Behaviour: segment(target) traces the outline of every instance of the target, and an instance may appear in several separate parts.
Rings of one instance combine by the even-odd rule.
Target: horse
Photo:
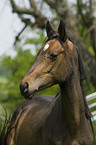
[[[90,119],[90,115],[87,104],[85,100],[82,85],[82,80],[84,76],[82,67],[82,63],[80,59],[79,53],[76,46],[74,44],[69,38],[66,32],[65,27],[61,20],[58,28],[58,32],[54,30],[47,20],[46,29],[48,39],[39,51],[36,59],[26,74],[21,82],[20,87],[21,94],[27,99],[19,105],[16,109],[13,115],[9,126],[6,134],[3,141],[2,145],[93,145],[94,141],[92,132],[89,121]],[[56,96],[44,95],[36,95],[36,93],[49,87],[58,83],[60,87],[60,92]]]

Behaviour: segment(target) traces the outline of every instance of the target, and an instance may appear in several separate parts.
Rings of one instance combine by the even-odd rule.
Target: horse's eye
[[[54,53],[52,53],[51,52],[50,57],[52,60],[56,60],[56,59],[58,55]]]

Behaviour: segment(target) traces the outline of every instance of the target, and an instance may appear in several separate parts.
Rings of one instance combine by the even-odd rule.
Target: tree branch
[[[31,19],[26,19],[22,17],[21,18],[22,22],[26,23],[25,24],[25,25],[17,35],[15,38],[14,46],[17,42],[17,41],[21,40],[19,39],[22,33],[23,33],[27,26],[29,26],[33,28],[35,27],[36,29],[38,27],[37,23],[33,23],[29,20]]]
[[[25,14],[32,15],[34,13],[34,9],[30,8],[31,9],[24,8],[20,8],[22,7],[17,6],[14,0],[10,0],[12,6],[13,12],[13,13],[17,12],[15,13],[21,14]]]
[[[34,8],[26,9],[28,8],[22,8],[18,6],[17,6],[14,0],[10,0],[13,10],[13,13],[16,13],[20,15],[21,14],[27,14],[32,16],[33,15],[37,20],[38,22],[38,18],[40,21],[45,21],[46,19],[46,17],[41,14],[41,12]],[[44,28],[44,24],[43,26],[42,23],[39,23],[42,28]]]
[[[82,18],[82,23],[85,23],[83,24],[88,25],[88,23],[86,21],[86,17],[84,16],[82,8],[83,6],[82,0],[77,0],[77,5],[78,13]]]
[[[29,0],[30,4],[30,6],[36,9],[36,6],[34,0]]]
[[[21,40],[19,38],[20,36],[26,28],[28,26],[26,25],[25,25],[20,32],[19,32],[15,38],[14,46],[17,42],[17,41]]]
[[[44,0],[50,7],[54,9],[55,7],[55,5],[53,1],[51,0]]]
[[[56,11],[56,14],[57,12],[59,16],[64,17],[64,13],[68,12],[68,6],[66,0],[59,0],[61,1],[55,0],[53,3],[53,0],[44,0],[50,7]]]

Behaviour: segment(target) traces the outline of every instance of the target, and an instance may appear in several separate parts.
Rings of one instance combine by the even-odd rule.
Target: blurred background
[[[20,94],[19,85],[23,77],[34,61],[36,56],[37,52],[44,43],[46,38],[45,25],[46,21],[49,19],[54,29],[57,29],[60,21],[62,19],[66,27],[67,34],[78,46],[81,54],[89,84],[84,81],[84,86],[86,95],[96,92],[96,1],[94,0],[4,0],[0,2],[0,105],[0,114],[5,114],[3,106],[7,109],[8,114],[12,114],[15,109],[24,99]],[[43,94],[56,95],[59,91],[59,86],[55,86],[38,93]],[[92,103],[96,103],[96,97],[90,102]],[[96,105],[90,110],[92,111],[96,111]]]

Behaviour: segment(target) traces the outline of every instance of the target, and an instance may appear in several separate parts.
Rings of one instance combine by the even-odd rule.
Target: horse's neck
[[[62,115],[62,119],[64,119],[64,123],[65,123],[68,131],[72,134],[76,133],[81,126],[84,122],[85,118],[85,112],[83,99],[82,94],[80,83],[79,77],[74,74],[65,82],[63,83],[65,84],[60,85],[61,93],[61,101]]]

